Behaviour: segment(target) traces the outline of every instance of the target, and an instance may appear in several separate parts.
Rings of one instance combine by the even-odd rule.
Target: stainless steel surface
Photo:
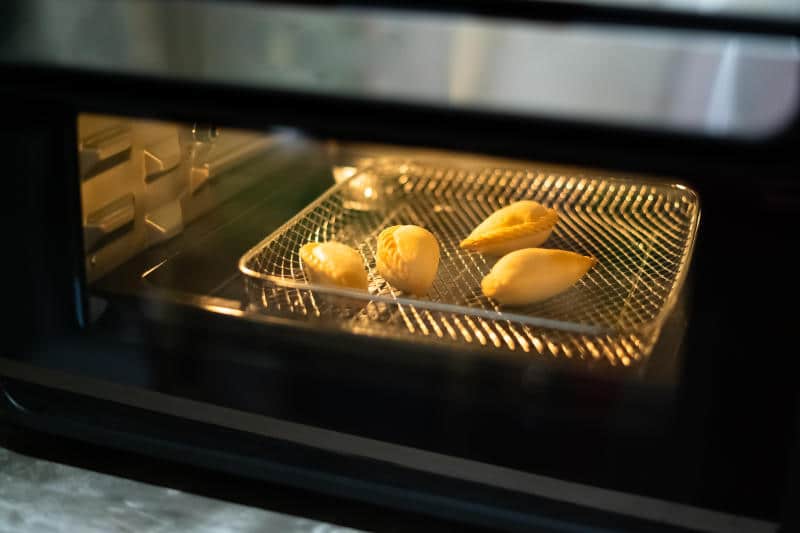
[[[129,193],[124,195],[101,208],[87,215],[84,230],[84,245],[87,250],[94,250],[99,242],[104,238],[108,237],[114,232],[134,222],[136,213],[135,206],[134,195]]]
[[[111,159],[119,156],[130,149],[132,144],[130,126],[124,125],[111,127],[94,134],[80,141],[78,145],[80,173],[83,178],[88,178],[98,171],[98,167]],[[120,164],[123,161],[115,161]]]
[[[343,533],[357,531],[352,529],[193,495],[173,489],[151,485],[25,456],[0,447],[0,532],[17,533],[61,532],[104,533],[113,532],[160,533],[174,532],[211,533],[279,532],[284,533]]]
[[[428,166],[416,163],[378,162],[336,186],[242,257],[239,267],[246,276],[254,309],[309,320],[318,320],[362,334],[425,338],[440,342],[461,343],[627,366],[638,364],[650,353],[686,274],[699,218],[697,195],[682,186],[578,176],[546,174],[529,170],[493,169],[472,170]],[[494,263],[489,258],[462,250],[458,244],[475,226],[496,209],[520,199],[534,199],[557,209],[561,218],[545,247],[569,250],[598,258],[598,264],[571,289],[542,303],[506,310],[480,292],[480,281]],[[391,288],[375,269],[376,236],[383,229],[394,224],[416,224],[427,228],[438,238],[442,252],[438,275],[428,299],[411,298]],[[305,243],[330,240],[346,243],[360,251],[369,272],[369,292],[310,285],[302,268],[297,250]]]
[[[248,159],[253,157],[266,150],[276,142],[274,137],[260,135],[242,136],[227,138],[222,138],[211,146],[202,158],[192,158],[189,179],[189,190],[193,193],[210,180],[217,178],[221,174]]]
[[[254,132],[227,128],[223,131],[213,125],[187,124],[83,113],[78,116],[78,151],[82,167],[81,198],[82,204],[87,278],[91,281],[98,279],[143,250],[173,238],[184,230],[185,226],[222,203],[240,191],[265,177],[262,173],[240,173],[232,180],[230,170],[258,159],[272,160],[277,168],[301,141],[296,134],[288,131]]]
[[[147,236],[143,222],[143,214],[148,208],[144,195],[149,186],[142,174],[145,168],[142,144],[149,146],[154,142],[167,136],[169,132],[150,126],[143,128],[135,126],[131,120],[124,118],[82,114],[77,120],[78,150],[82,178],[80,186],[87,276],[90,280],[96,279],[123,262],[129,255],[145,248]],[[162,185],[170,179],[161,178]]]
[[[161,177],[178,166],[181,161],[181,151],[178,139],[174,136],[170,136],[156,141],[143,148],[145,181],[150,182]]]
[[[14,26],[0,36],[0,61],[7,63],[51,64],[84,69],[357,97],[373,100],[404,101],[442,106],[695,132],[716,136],[761,137],[777,132],[796,114],[800,97],[800,47],[795,37],[758,38],[754,36],[565,24],[527,23],[462,16],[373,10],[335,9],[225,2],[125,0],[11,0],[5,3],[5,22]]]
[[[795,0],[579,0],[584,4],[593,4],[619,7],[636,8],[682,12],[712,16],[746,16],[762,18],[800,19],[800,3]],[[573,0],[549,0],[553,2],[564,2]]]

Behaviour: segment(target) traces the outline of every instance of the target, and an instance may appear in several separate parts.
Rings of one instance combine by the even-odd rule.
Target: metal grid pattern
[[[334,188],[244,256],[241,263],[254,304],[264,312],[325,320],[355,332],[377,335],[421,336],[434,341],[465,343],[507,350],[602,361],[629,366],[641,360],[650,352],[684,277],[700,213],[695,193],[681,186],[587,177],[552,175],[526,170],[485,169],[478,171],[431,167],[414,163],[394,163],[368,168]],[[595,256],[599,262],[575,286],[558,296],[524,308],[504,309],[481,293],[480,281],[495,261],[457,246],[472,229],[494,211],[519,199],[533,199],[558,210],[560,219],[550,239],[543,246]],[[391,287],[375,270],[376,241],[381,229],[396,224],[417,224],[430,230],[439,240],[441,251],[440,270],[427,299],[411,300]],[[360,251],[369,272],[369,294],[331,290],[307,284],[297,251],[306,242],[342,241]]]

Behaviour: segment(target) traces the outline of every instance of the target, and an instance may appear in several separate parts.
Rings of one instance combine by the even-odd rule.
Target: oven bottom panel
[[[510,470],[496,470],[487,465],[390,446],[380,451],[380,444],[356,440],[346,444],[347,436],[328,434],[328,442],[343,439],[332,446],[352,444],[346,455],[276,438],[273,420],[242,416],[193,402],[174,402],[166,410],[158,395],[142,395],[133,402],[112,402],[16,380],[3,379],[3,410],[6,420],[31,430],[182,463],[202,469],[233,474],[252,486],[253,479],[345,498],[371,506],[376,505],[407,513],[432,517],[434,522],[424,522],[433,529],[470,526],[512,531],[567,531],[589,527],[603,531],[682,531],[695,528],[710,531],[774,531],[776,524],[601,489],[539,476],[529,476]],[[313,437],[325,442],[324,430],[315,435],[314,427],[279,427],[289,439]],[[392,527],[400,531],[410,515],[404,513]],[[305,512],[315,514],[313,497],[304,503]],[[356,514],[364,513],[364,508],[345,503]],[[367,527],[356,518],[348,517],[358,527]],[[158,483],[158,473],[143,480]],[[231,428],[239,423],[248,429],[244,432]],[[91,389],[91,383],[79,383],[83,391]],[[451,465],[451,475],[439,475]],[[384,460],[374,458],[382,452],[387,453]],[[216,494],[224,498],[236,497],[229,494]],[[107,388],[100,395],[113,391]]]

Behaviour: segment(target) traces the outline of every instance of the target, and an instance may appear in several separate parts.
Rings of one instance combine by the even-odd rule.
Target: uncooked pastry
[[[556,295],[568,289],[573,285],[596,264],[597,259],[562,250],[537,248],[528,248],[509,253],[499,260],[481,282],[482,293],[502,304],[511,306],[524,305],[540,301]]]
[[[535,201],[523,200],[511,204],[494,212],[472,231],[470,235],[460,243],[461,248],[493,256],[501,256],[515,250],[539,246],[547,240],[556,224],[558,219],[558,215],[554,208],[547,208]]]
[[[339,242],[330,241],[323,243],[310,242],[300,248],[299,253],[303,266],[304,271],[312,283],[323,285],[367,290],[368,284],[368,279],[360,253],[354,249]]]
[[[378,237],[376,260],[376,266],[378,271],[391,286],[402,291],[421,296],[427,294],[432,285],[437,273],[440,255],[440,251],[438,242],[434,235],[424,228],[413,225],[397,225],[384,229]]]

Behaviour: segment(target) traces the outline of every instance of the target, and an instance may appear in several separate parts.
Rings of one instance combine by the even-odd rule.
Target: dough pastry
[[[597,259],[568,251],[537,248],[528,248],[509,253],[500,259],[483,279],[481,285],[483,294],[505,305],[525,305],[549,298],[566,290],[579,280],[586,272],[596,264]]]
[[[436,276],[440,255],[439,244],[433,234],[421,227],[413,225],[398,225],[383,229],[378,238],[376,260],[376,266],[378,271],[393,287],[405,292],[421,296],[427,294],[431,287]]]
[[[558,219],[558,215],[555,209],[547,208],[535,201],[523,200],[511,204],[496,211],[475,228],[469,236],[460,243],[461,247],[468,250],[479,252],[486,255],[501,256],[515,250],[539,246],[549,237]]]
[[[302,246],[299,251],[304,271],[312,283],[367,290],[368,280],[361,255],[357,250],[340,243],[331,241],[323,243],[310,242]]]

